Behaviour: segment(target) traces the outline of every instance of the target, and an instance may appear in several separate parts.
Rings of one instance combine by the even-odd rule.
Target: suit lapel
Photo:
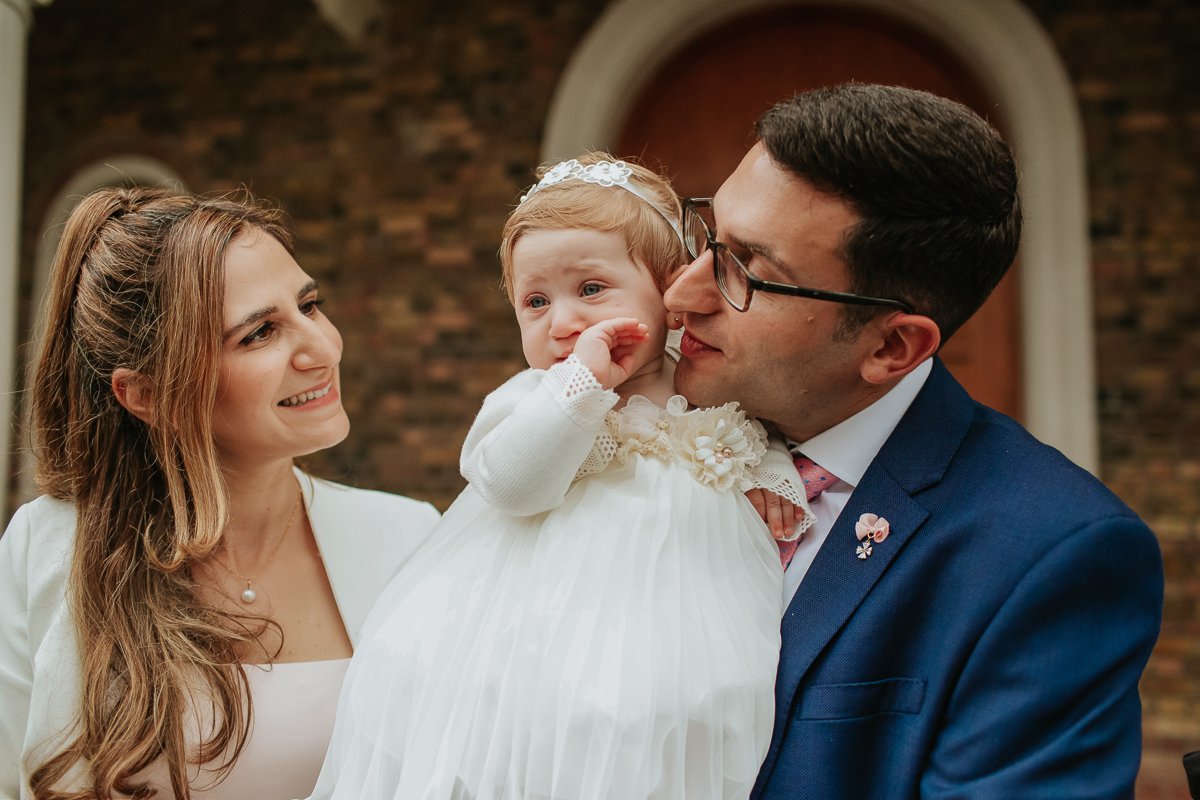
[[[306,509],[316,542],[343,624],[352,643],[357,643],[362,624],[374,598],[369,592],[365,594],[359,591],[360,583],[357,579],[357,560],[362,557],[346,544],[345,520],[350,510],[338,501],[343,492],[330,490],[330,485],[308,475],[297,469],[295,471],[303,493]]]
[[[827,537],[788,608],[782,622],[782,647],[777,682],[777,714],[790,708],[800,679],[823,649],[842,627],[929,513],[887,475],[863,481],[855,491]],[[890,525],[889,538],[873,546],[873,554],[864,560],[856,556],[857,540],[854,524],[862,513],[873,513],[887,519]]]
[[[936,358],[932,371],[922,389],[857,486],[823,544],[786,611],[781,625],[782,645],[776,685],[776,713],[773,737],[754,796],[762,789],[777,756],[800,685],[812,664],[824,651],[930,514],[914,496],[940,480],[967,432],[974,413],[974,403]],[[860,561],[856,555],[855,524],[862,513],[874,513],[890,521],[889,538],[873,547],[872,555]]]

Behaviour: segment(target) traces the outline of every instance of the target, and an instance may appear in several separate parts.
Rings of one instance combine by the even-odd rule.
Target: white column
[[[19,260],[24,108],[27,34],[32,20],[32,0],[0,0],[0,521],[8,522],[7,507],[16,420],[14,416],[15,374],[17,339],[16,321]],[[44,6],[49,0],[39,0]]]

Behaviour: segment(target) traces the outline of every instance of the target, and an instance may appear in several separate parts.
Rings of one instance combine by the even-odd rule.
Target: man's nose
[[[710,297],[718,292],[712,270],[712,250],[706,250],[690,263],[679,270],[664,295],[664,303],[668,310],[675,313],[711,313],[712,305]]]

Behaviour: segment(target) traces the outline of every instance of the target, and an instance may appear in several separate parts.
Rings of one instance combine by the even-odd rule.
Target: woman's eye
[[[240,344],[246,346],[256,344],[265,341],[269,339],[274,330],[274,324],[270,322],[266,322],[256,328],[249,334],[240,341]]]
[[[527,299],[526,304],[529,308],[535,309],[539,309],[548,305],[548,301],[544,296],[534,295]]]
[[[604,289],[604,285],[594,282],[590,282],[583,285],[581,289],[581,296],[592,296],[598,293]]]
[[[307,316],[314,316],[320,306],[324,305],[325,299],[313,298],[300,303],[300,310]]]

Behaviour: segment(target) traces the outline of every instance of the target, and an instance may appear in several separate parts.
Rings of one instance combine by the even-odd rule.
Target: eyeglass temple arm
[[[829,300],[852,305],[873,305],[894,307],[910,314],[916,313],[912,307],[902,301],[884,298],[878,298],[854,294],[823,290],[809,289],[765,280],[746,274],[747,282],[757,291],[766,291],[821,300]]]

